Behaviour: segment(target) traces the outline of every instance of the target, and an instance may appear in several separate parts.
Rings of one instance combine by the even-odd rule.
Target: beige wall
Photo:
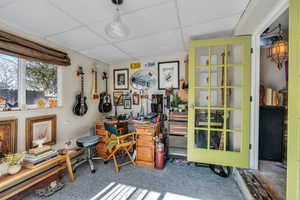
[[[70,50],[66,50],[53,45],[45,40],[29,35],[3,25],[0,25],[0,29],[13,33],[44,44],[67,52],[71,59],[72,65],[68,67],[62,67],[62,97],[63,99],[61,107],[53,109],[45,109],[22,111],[0,112],[0,120],[3,119],[13,118],[18,119],[18,152],[25,150],[25,119],[28,117],[32,117],[44,115],[55,114],[57,115],[57,148],[64,147],[64,143],[70,140],[74,141],[77,137],[88,134],[94,124],[99,119],[103,117],[98,111],[98,101],[92,100],[90,98],[90,91],[92,86],[91,69],[97,62],[98,74],[108,70],[108,65],[99,61],[92,59]],[[89,109],[86,115],[82,117],[75,116],[72,112],[72,108],[75,102],[75,95],[80,92],[80,79],[75,75],[79,65],[83,66],[85,74],[85,94],[88,98],[87,101]],[[98,76],[98,88],[103,91],[104,88],[104,82]]]
[[[157,75],[158,69],[157,63],[159,62],[172,61],[180,61],[180,79],[183,79],[185,74],[185,65],[184,61],[186,54],[186,53],[176,55],[163,57],[159,57],[144,59],[140,61],[142,64],[150,62],[155,62],[156,64],[155,66],[151,67],[143,67],[140,69],[148,69],[154,72],[155,73],[157,78],[158,74]],[[130,70],[130,66],[129,68],[130,63],[125,63],[118,65],[114,66],[110,66],[109,77],[109,91],[112,96],[114,91],[113,86],[113,70],[116,69],[128,68],[129,70],[129,77],[135,72],[138,70]],[[124,109],[123,110],[123,106],[119,106],[118,109],[118,113],[125,113],[130,114],[128,113],[133,112],[135,116],[140,110],[141,109],[141,105],[132,105],[132,110]],[[157,83],[154,87],[148,90],[148,95],[151,97],[152,94],[164,94],[164,90],[160,90],[158,89],[158,85]],[[132,92],[138,92],[138,90],[133,89],[129,83],[129,90],[125,90],[128,91],[132,90]],[[151,102],[149,99],[148,106],[148,110],[150,113],[151,109]],[[145,103],[144,102],[145,106],[144,109],[146,113],[146,101]],[[112,113],[114,114],[114,107]],[[119,91],[121,90],[117,90],[115,91]]]

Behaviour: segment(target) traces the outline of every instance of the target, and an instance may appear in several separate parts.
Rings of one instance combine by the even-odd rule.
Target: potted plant
[[[7,154],[5,157],[5,162],[7,163],[8,167],[8,174],[13,175],[17,173],[21,170],[21,164],[23,160],[24,156],[24,154],[18,153],[16,154]]]

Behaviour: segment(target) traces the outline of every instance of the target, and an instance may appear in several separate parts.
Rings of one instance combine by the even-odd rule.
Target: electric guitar
[[[92,67],[93,82],[93,86],[91,94],[92,99],[94,100],[99,99],[99,92],[97,86],[97,70],[95,66],[93,69]]]
[[[81,80],[81,93],[77,95],[76,96],[76,102],[73,108],[73,112],[75,115],[82,116],[86,114],[88,110],[88,107],[86,103],[86,96],[84,96],[84,73],[82,67],[79,66],[79,68],[77,72],[77,76],[80,76]]]
[[[100,102],[98,107],[99,111],[99,112],[103,113],[107,113],[111,111],[112,109],[111,97],[108,93],[107,87],[107,78],[108,80],[107,73],[105,72],[103,72],[103,80],[105,80],[106,82],[106,91],[101,93],[100,96]]]

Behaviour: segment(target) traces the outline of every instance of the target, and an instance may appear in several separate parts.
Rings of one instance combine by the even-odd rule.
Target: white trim
[[[258,25],[252,36],[252,44],[253,52],[251,60],[252,61],[251,68],[251,95],[253,100],[251,104],[250,129],[250,140],[252,145],[252,149],[250,151],[250,168],[254,169],[258,169],[258,164],[259,158],[258,160],[259,150],[259,110],[260,78],[260,36],[274,21],[276,19],[288,9],[289,5],[289,0],[281,0],[264,19],[261,24]]]

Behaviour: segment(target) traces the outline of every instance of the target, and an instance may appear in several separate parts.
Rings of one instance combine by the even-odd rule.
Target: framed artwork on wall
[[[168,62],[159,62],[158,65],[158,88],[161,90],[167,89],[168,88],[179,89],[179,61],[170,61]]]
[[[124,105],[124,97],[123,92],[113,92],[113,100],[114,106],[122,106]],[[119,104],[117,105],[117,103]]]
[[[133,99],[132,97],[133,101],[133,105],[139,105],[140,95],[138,93],[134,92],[133,95]]]
[[[56,144],[56,115],[49,115],[45,116],[41,116],[37,117],[29,118],[26,119],[26,150],[37,147],[38,146],[37,144],[53,145]]]
[[[113,76],[114,86],[114,90],[128,90],[129,88],[129,70],[127,69],[114,69],[113,74],[114,78]]]
[[[131,99],[125,99],[124,102],[124,109],[131,109],[132,108],[131,105]]]

